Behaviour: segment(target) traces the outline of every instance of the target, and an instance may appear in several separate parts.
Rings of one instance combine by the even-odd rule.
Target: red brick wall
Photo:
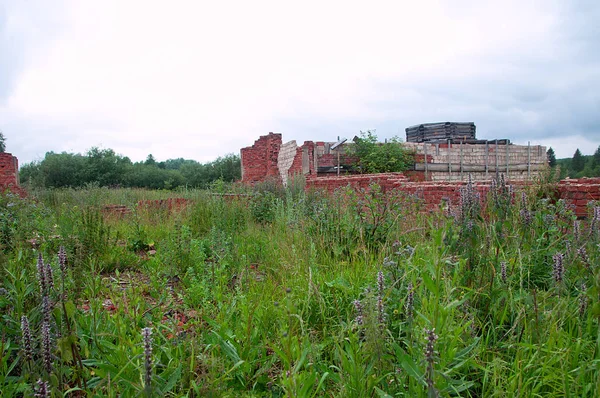
[[[138,207],[145,207],[151,209],[166,209],[171,211],[176,210],[180,210],[184,208],[191,202],[189,199],[179,198],[166,198],[168,199],[154,200],[142,200],[138,201]]]
[[[21,189],[19,185],[18,174],[18,159],[9,153],[0,153],[0,187],[4,190],[8,189],[16,193],[23,195],[25,194],[25,191]]]
[[[432,182],[428,181],[418,182],[411,181],[402,173],[382,173],[380,174],[373,174],[355,175],[335,177],[319,177],[307,179],[307,189],[319,189],[328,191],[330,193],[339,188],[349,185],[356,188],[367,188],[372,183],[376,183],[384,190],[397,189],[408,194],[415,195],[424,200],[425,205],[428,210],[438,208],[443,201],[448,199],[454,204],[458,204],[460,196],[460,188],[466,185],[468,182]],[[489,183],[474,183],[475,188],[484,198],[489,189]]]
[[[307,178],[306,189],[318,189],[332,192],[336,189],[349,185],[356,188],[367,188],[372,183],[378,183],[384,190],[395,189],[415,195],[424,200],[425,206],[429,211],[438,208],[443,201],[448,199],[455,205],[459,203],[460,197],[460,188],[465,186],[468,182],[450,182],[414,181],[415,176],[411,176],[410,180],[403,173],[384,173],[378,174],[344,176],[318,177]],[[588,215],[588,202],[597,201],[600,206],[600,178],[583,178],[581,179],[569,179],[560,181],[557,187],[557,198],[563,199],[569,204],[574,205],[576,215],[580,217]],[[480,193],[482,198],[486,197],[490,187],[490,182],[474,182],[475,189]],[[509,183],[517,189],[526,185],[525,181],[513,181]]]
[[[277,162],[279,151],[282,144],[282,138],[281,134],[268,133],[270,134],[262,136],[256,141],[252,147],[241,148],[242,182],[251,184],[262,181],[270,177],[279,178],[279,172]]]
[[[319,166],[324,167],[332,167],[337,166],[337,157],[334,153],[330,153],[328,154],[324,154],[319,157]]]
[[[328,154],[324,154],[318,157],[318,167],[336,167],[338,163],[337,153],[330,153]],[[358,157],[342,153],[340,156],[340,165],[355,165],[358,161]]]
[[[303,163],[302,159],[303,155],[303,147],[297,147],[295,156],[292,164],[289,170],[288,169],[288,174],[291,176],[302,174],[302,167]]]
[[[580,217],[588,215],[588,202],[593,201],[599,201],[598,206],[600,203],[600,178],[583,178],[579,179],[566,179],[559,182],[558,187],[558,195],[560,198],[565,200],[570,204],[575,206],[575,213]]]
[[[404,173],[410,182],[423,182],[427,180],[426,176],[424,171],[406,171]]]
[[[401,189],[402,185],[409,181],[403,173],[381,173],[379,174],[347,175],[337,176],[327,176],[321,177],[311,176],[306,179],[306,189],[313,189],[324,190],[331,192],[339,188],[344,187],[349,185],[358,188],[367,188],[371,183],[375,183],[382,187],[385,190],[397,188]]]
[[[319,189],[332,192],[336,189],[349,185],[356,188],[368,188],[371,183],[377,183],[385,190],[396,189],[417,196],[424,201],[427,210],[436,210],[444,200],[449,200],[454,205],[458,205],[460,198],[460,188],[465,186],[467,182],[416,182],[408,180],[402,173],[384,173],[380,174],[319,177],[314,175],[307,177],[306,189]],[[576,214],[581,217],[588,215],[588,201],[600,201],[600,178],[583,178],[571,180],[563,180],[558,184],[557,193],[558,198],[564,199],[570,204],[574,205]],[[180,198],[170,198],[163,200],[148,200],[139,202],[138,206],[154,209],[180,210],[188,205],[189,200]],[[127,206],[111,205],[104,208],[105,213],[123,216],[132,212]],[[475,182],[474,187],[480,194],[482,198],[486,197],[490,187],[489,183],[483,182]],[[248,195],[226,195],[225,199],[247,199]],[[510,184],[517,189],[528,184],[522,181],[515,181]]]

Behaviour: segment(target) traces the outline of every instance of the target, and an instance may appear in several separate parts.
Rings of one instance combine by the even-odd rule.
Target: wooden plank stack
[[[476,140],[476,125],[472,122],[440,122],[438,123],[429,123],[411,126],[405,129],[407,142],[422,142],[445,141],[450,140],[453,142],[464,142]]]

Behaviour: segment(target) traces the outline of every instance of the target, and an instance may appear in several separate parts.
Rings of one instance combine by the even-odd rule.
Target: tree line
[[[551,167],[560,166],[560,177],[563,178],[600,177],[600,145],[593,155],[583,155],[579,149],[576,150],[572,158],[555,159],[556,157],[553,149],[549,148],[547,152],[549,163]]]
[[[133,162],[127,157],[117,154],[111,149],[102,149],[93,147],[84,154],[61,152],[63,153],[47,152],[43,160],[29,163],[22,166],[19,172],[21,184],[34,188],[43,188],[82,187],[91,184],[112,187],[130,187],[154,189],[173,189],[184,186],[202,188],[207,188],[216,181],[232,182],[240,179],[241,175],[240,156],[229,154],[207,163],[200,163],[194,160],[179,158],[158,162],[150,153],[145,161]]]

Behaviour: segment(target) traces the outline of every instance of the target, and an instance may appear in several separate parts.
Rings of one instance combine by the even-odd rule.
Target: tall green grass
[[[598,318],[600,314],[599,222],[590,203],[590,218],[578,221],[567,204],[538,198],[535,193],[515,194],[500,180],[486,202],[479,202],[474,193],[465,191],[463,206],[452,207],[449,213],[425,213],[419,199],[373,187],[366,191],[343,189],[332,195],[306,191],[295,181],[288,190],[267,183],[248,195],[224,196],[205,191],[167,192],[101,188],[38,192],[31,200],[4,195],[0,200],[0,310],[0,390],[3,396],[32,396],[39,381],[48,383],[53,396],[82,394],[92,396],[287,396],[291,397],[442,396],[598,396],[600,383]],[[43,367],[39,334],[44,315],[36,265],[39,252],[54,275],[54,288],[47,293],[51,301],[52,372]],[[187,207],[173,211],[136,206],[139,200],[163,199],[170,195],[192,200]],[[22,339],[21,316],[29,318],[33,337],[33,359],[27,360]],[[106,216],[101,209],[108,204],[131,205],[132,212],[122,218]],[[141,329],[152,328],[151,353],[145,352]],[[66,272],[62,274],[56,255],[63,245],[67,254]],[[563,277],[557,279],[556,254],[562,254]]]

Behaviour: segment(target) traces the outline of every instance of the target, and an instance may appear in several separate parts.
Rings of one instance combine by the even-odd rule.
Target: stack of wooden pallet
[[[440,122],[438,123],[429,123],[411,126],[405,129],[407,142],[426,142],[451,140],[455,142],[476,140],[476,125],[472,122]]]

